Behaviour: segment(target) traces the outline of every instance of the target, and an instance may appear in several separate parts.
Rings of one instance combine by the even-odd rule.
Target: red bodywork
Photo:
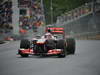
[[[19,54],[33,54],[33,50],[31,49],[19,49]]]
[[[19,49],[19,54],[27,54],[31,55],[34,54],[32,55],[36,54],[40,54],[36,52],[32,49]],[[50,50],[45,54],[50,55],[54,55],[62,53],[62,50],[60,49],[52,49],[54,50]]]
[[[46,29],[46,33],[48,30],[51,30],[51,33],[56,34],[64,34],[64,28],[58,27],[47,27]]]

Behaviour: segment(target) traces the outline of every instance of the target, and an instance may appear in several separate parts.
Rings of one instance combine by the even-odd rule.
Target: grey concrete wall
[[[96,12],[95,15],[91,14],[90,14],[86,16],[81,18],[69,23],[64,25],[66,32],[67,33],[79,33],[92,32],[100,31],[100,11],[98,12]]]
[[[19,33],[19,11],[18,4],[18,0],[12,0],[12,6],[13,4],[12,8],[13,12],[12,19],[13,33],[18,35]]]

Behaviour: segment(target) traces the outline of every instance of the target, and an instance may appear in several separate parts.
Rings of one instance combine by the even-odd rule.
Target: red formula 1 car
[[[45,36],[35,38],[31,41],[30,41],[26,39],[21,40],[20,47],[19,51],[18,49],[18,54],[22,56],[23,57],[28,57],[30,55],[44,56],[47,55],[55,55],[59,57],[66,57],[67,54],[74,54],[75,52],[75,40],[72,38],[65,38],[64,28],[55,27],[49,28],[47,29],[50,29],[52,33],[54,38],[51,38],[49,34],[48,38],[44,35]]]

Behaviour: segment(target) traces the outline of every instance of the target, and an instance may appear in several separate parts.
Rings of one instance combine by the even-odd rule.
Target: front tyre
[[[23,57],[28,57],[30,55],[26,54],[20,54],[22,58]]]
[[[20,48],[26,49],[30,48],[30,41],[26,39],[23,39],[22,41],[21,39]]]
[[[71,38],[69,38],[66,40],[67,44],[67,54],[75,54],[75,39]]]
[[[64,40],[60,40],[58,41],[56,47],[57,45],[57,49],[62,49],[63,50],[61,54],[58,54],[58,57],[61,58],[67,57],[66,56],[66,44]]]
[[[20,45],[20,49],[29,49],[30,47],[30,41],[26,39],[22,39],[24,40],[21,40]],[[26,54],[20,52],[18,53],[22,56],[20,57],[28,57],[30,55]]]

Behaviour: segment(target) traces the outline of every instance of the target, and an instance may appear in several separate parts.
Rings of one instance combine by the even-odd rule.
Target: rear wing
[[[46,29],[46,33],[48,30],[51,30],[51,33],[54,34],[64,34],[64,28],[60,27],[47,27]]]

